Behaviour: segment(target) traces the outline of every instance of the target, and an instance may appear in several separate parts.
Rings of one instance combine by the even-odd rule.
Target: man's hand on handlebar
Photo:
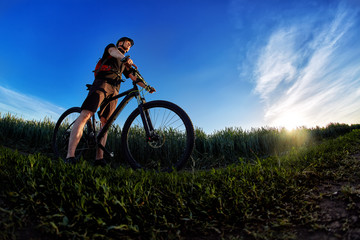
[[[152,93],[156,92],[156,89],[153,87],[149,85],[145,85],[143,82],[139,82],[138,85],[144,88],[144,89],[150,93]]]
[[[153,87],[149,85],[145,87],[145,90],[149,92],[150,93],[156,92],[156,89]]]

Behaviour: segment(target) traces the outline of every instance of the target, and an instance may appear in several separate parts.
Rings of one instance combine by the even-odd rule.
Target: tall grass
[[[208,135],[198,127],[196,130],[195,148],[190,162],[188,166],[198,169],[206,169],[214,167],[221,167],[238,162],[240,158],[244,160],[248,160],[274,155],[282,155],[294,148],[298,148],[316,143],[322,140],[336,137],[360,128],[360,124],[350,125],[333,123],[324,128],[317,127],[312,129],[300,128],[290,131],[283,128],[277,128],[265,127],[248,130],[244,130],[240,128],[226,128]],[[0,144],[6,146],[28,152],[39,152],[46,153],[50,156],[52,152],[51,141],[54,127],[54,123],[47,119],[40,121],[26,121],[15,117],[9,114],[0,115]],[[117,125],[110,127],[107,145],[108,148],[115,153],[115,159],[111,161],[125,162],[121,157],[121,127]],[[176,152],[177,148],[182,144],[174,144],[171,152]]]
[[[196,147],[193,156],[197,164],[197,168],[219,167],[238,162],[238,158],[247,159],[255,159],[259,157],[264,157],[274,155],[282,155],[294,148],[299,148],[311,145],[316,144],[325,139],[335,138],[345,134],[355,129],[360,129],[360,124],[351,125],[335,123],[332,123],[325,127],[318,127],[310,129],[302,127],[289,131],[284,128],[272,128],[270,127],[254,128],[249,131],[246,131],[240,128],[227,128],[223,130],[217,131],[209,135],[200,129],[196,129]]]
[[[52,153],[51,144],[51,140],[53,131],[55,124],[48,119],[44,119],[43,121],[27,121],[9,114],[1,115],[0,113],[0,144],[11,147],[17,149],[33,152]]]

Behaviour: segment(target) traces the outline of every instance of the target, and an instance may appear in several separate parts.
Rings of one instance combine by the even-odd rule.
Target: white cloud
[[[309,20],[308,22],[302,21],[302,25],[296,25],[276,30],[270,37],[267,45],[263,48],[257,63],[255,72],[256,80],[255,92],[259,94],[265,105],[265,120],[269,125],[284,126],[305,126],[312,127],[318,125],[325,125],[331,122],[357,123],[360,118],[360,99],[359,92],[360,86],[359,47],[353,47],[348,44],[356,34],[355,14],[349,9],[340,4],[334,17],[320,27],[310,25],[317,21]],[[313,36],[308,40],[304,41],[305,36]]]
[[[293,52],[294,48],[293,44],[295,36],[293,30],[288,30],[282,29],[277,32],[271,36],[269,42],[263,51],[263,53],[257,65],[257,70],[256,74],[258,77],[257,84],[255,90],[255,92],[259,93],[262,99],[266,100],[273,91],[278,87],[280,83],[284,81],[289,82],[293,79],[296,73],[296,69],[294,65],[297,59],[297,55]]]
[[[45,117],[56,122],[61,113],[65,111],[65,109],[43,100],[30,96],[28,96],[0,86],[0,111],[1,115],[9,113],[18,117],[23,118],[29,120],[44,120]]]

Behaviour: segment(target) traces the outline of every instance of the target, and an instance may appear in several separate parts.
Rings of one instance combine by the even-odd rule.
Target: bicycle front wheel
[[[135,109],[129,116],[124,125],[121,138],[123,154],[132,168],[136,169],[140,168],[149,169],[154,169],[160,171],[166,171],[179,170],[184,167],[192,152],[194,145],[194,131],[192,123],[186,112],[176,105],[170,102],[164,101],[151,101],[143,105],[144,112],[147,118],[147,122],[151,122],[154,129],[151,133],[153,137],[146,136],[143,123],[139,109]]]
[[[80,107],[74,107],[67,110],[61,115],[56,124],[54,130],[52,142],[54,154],[55,158],[60,158],[65,160],[67,154],[70,135],[73,128],[75,122],[79,116],[81,111]],[[75,158],[78,160],[81,156],[85,158],[90,157],[92,154],[94,157],[94,143],[95,138],[89,135],[92,131],[91,132],[92,127],[90,119],[85,125],[82,136],[78,145],[75,152]]]

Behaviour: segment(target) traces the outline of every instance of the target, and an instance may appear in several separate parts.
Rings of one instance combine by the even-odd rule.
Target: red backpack
[[[95,70],[93,70],[94,74],[95,78],[96,77],[99,71],[109,71],[111,70],[111,66],[109,65],[105,65],[106,61],[112,57],[110,56],[108,56],[104,61],[100,61],[103,59],[99,59],[99,60],[96,65]]]

